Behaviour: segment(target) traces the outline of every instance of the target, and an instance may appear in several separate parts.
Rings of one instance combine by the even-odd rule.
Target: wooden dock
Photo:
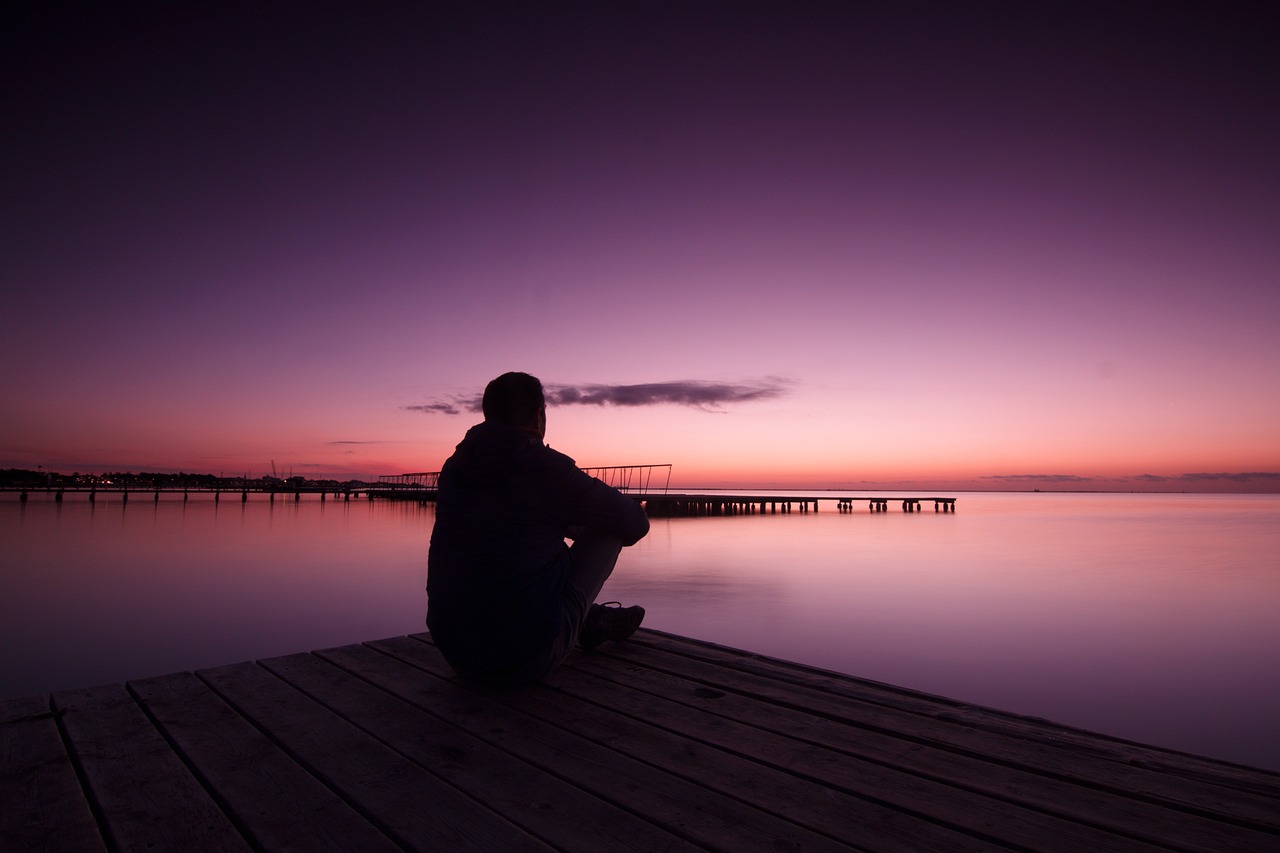
[[[779,850],[956,851],[1280,851],[1280,774],[1155,748],[642,629],[632,641],[576,655],[544,684],[513,690],[479,688],[457,681],[425,634],[0,703],[0,850],[359,850]]]
[[[901,502],[903,512],[920,512],[923,503],[932,502],[935,512],[955,512],[956,497],[873,496],[867,497],[827,495],[819,497],[813,496],[769,494],[681,493],[630,491],[623,492],[641,503],[649,515],[655,517],[737,515],[818,511],[819,500],[836,502],[839,512],[852,512],[856,504],[866,503],[871,512],[886,512],[890,503]],[[194,494],[212,494],[216,504],[224,494],[244,504],[248,502],[250,494],[266,496],[273,505],[277,498],[298,503],[304,495],[318,496],[322,504],[329,495],[348,503],[354,498],[378,499],[432,503],[437,500],[438,490],[415,485],[383,484],[336,491],[330,487],[273,488],[257,485],[245,488],[201,487],[173,487],[145,488],[120,486],[102,487],[64,487],[44,489],[0,487],[0,492],[18,492],[20,502],[25,504],[32,492],[52,495],[55,503],[62,504],[65,494],[84,495],[90,503],[95,503],[99,493],[128,503],[132,494],[159,504],[163,495],[167,500],[180,496],[185,503]]]
[[[956,499],[952,497],[898,497],[816,496],[767,494],[762,495],[713,493],[709,494],[657,493],[629,495],[641,502],[650,517],[764,514],[817,511],[821,500],[835,501],[840,512],[852,512],[855,504],[866,502],[871,512],[886,512],[890,503],[900,501],[904,512],[920,512],[922,502],[933,502],[935,512],[954,512]]]

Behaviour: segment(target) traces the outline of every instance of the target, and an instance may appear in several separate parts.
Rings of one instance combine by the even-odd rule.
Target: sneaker
[[[627,639],[638,629],[645,615],[645,608],[638,606],[622,607],[619,602],[614,601],[603,604],[593,604],[590,608],[579,634],[578,642],[585,649],[593,649],[606,641],[617,641]]]

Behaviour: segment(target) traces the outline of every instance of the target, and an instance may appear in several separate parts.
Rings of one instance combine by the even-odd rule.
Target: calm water
[[[839,512],[829,503],[817,514],[655,520],[649,537],[625,553],[604,596],[646,605],[652,627],[1103,732],[1273,769],[1280,764],[1280,496],[961,494],[956,514]],[[165,498],[158,504],[136,494],[131,503],[69,495],[60,507],[41,494],[24,506],[9,494],[0,499],[0,698],[119,681],[423,630],[425,559],[434,510],[430,505],[320,501],[284,502]]]

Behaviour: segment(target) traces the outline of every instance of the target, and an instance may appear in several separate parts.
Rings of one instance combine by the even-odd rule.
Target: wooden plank
[[[0,724],[52,714],[49,696],[40,694],[0,700]]]
[[[679,720],[647,717],[650,708],[635,709],[636,700],[652,698],[569,669],[561,669],[547,680],[551,689],[491,693],[496,699],[554,725],[565,727],[598,743],[642,761],[654,763],[694,783],[722,793],[835,838],[879,851],[914,851],[932,849],[953,851],[1010,850],[990,840],[939,825],[934,821],[808,779],[792,753],[775,765],[754,761],[685,734]],[[445,674],[444,664],[432,650],[410,642],[387,642],[386,648],[407,662],[415,662],[434,673]],[[578,697],[572,686],[585,682],[606,686],[605,702],[593,703]]]
[[[103,823],[103,833],[113,849],[167,851],[249,851],[249,845],[146,717],[121,684],[53,694],[54,709],[61,711],[73,758],[79,764]]]
[[[783,701],[865,727],[898,733],[976,756],[1101,787],[1116,792],[1273,831],[1280,830],[1280,794],[1266,794],[1272,774],[1224,764],[1223,775],[1242,784],[1219,784],[1224,777],[1206,770],[1189,775],[1168,768],[1152,769],[1153,762],[1142,757],[1162,750],[1024,718],[1015,718],[1008,724],[1015,730],[1006,737],[996,727],[963,725],[955,715],[940,716],[921,711],[904,714],[875,702],[860,701],[861,686],[856,680],[828,673],[818,688],[757,669],[758,658],[740,666],[727,666],[720,660],[674,653],[664,658],[651,658],[645,648],[661,648],[646,636],[634,644],[616,644],[603,653],[640,663],[660,663],[664,671],[775,701]],[[1205,768],[1213,764],[1212,759],[1186,756]],[[999,712],[976,708],[987,720],[999,716]],[[769,661],[769,668],[784,666],[780,662]],[[1257,778],[1258,784],[1248,784],[1246,777]]]
[[[949,781],[904,771],[902,766],[866,761],[864,755],[839,748],[841,739],[862,736],[864,732],[837,731],[840,727],[820,721],[806,723],[802,736],[761,730],[738,718],[731,707],[723,715],[706,712],[660,694],[644,692],[647,685],[634,684],[637,689],[621,689],[635,674],[633,666],[620,672],[617,663],[584,657],[554,676],[553,686],[587,702],[608,704],[639,720],[719,748],[764,766],[782,768],[832,792],[847,792],[877,802],[885,812],[939,822],[953,828],[1012,846],[1047,837],[1070,850],[1082,844],[1077,827],[1063,824],[1013,798],[994,798],[965,786],[953,786]],[[588,664],[614,670],[615,682],[593,673]],[[906,758],[921,746],[913,743],[901,749]],[[1113,847],[1133,842],[1104,839]],[[823,734],[839,735],[836,743],[828,743]],[[1087,839],[1093,844],[1103,839],[1091,833]],[[686,682],[683,689],[699,689]],[[682,689],[674,681],[667,686]],[[912,848],[909,834],[905,847]]]
[[[448,782],[559,849],[593,851],[605,849],[648,851],[692,849],[690,845],[647,821],[543,772],[488,744],[463,729],[448,724],[365,680],[378,671],[384,684],[402,674],[421,681],[421,673],[399,668],[399,672],[390,672],[392,660],[375,652],[364,657],[356,675],[328,661],[343,654],[291,655],[259,662],[260,664],[403,755],[419,763]]]
[[[393,665],[410,670],[385,681],[381,670],[369,674],[372,681],[448,722],[467,727],[489,743],[579,787],[639,815],[696,844],[719,849],[771,851],[781,849],[823,850],[848,849],[844,844],[669,773],[664,768],[627,757],[584,738],[570,730],[540,722],[453,680],[433,677],[398,659]],[[369,653],[407,640],[399,639],[366,644],[363,650],[347,648],[319,653],[354,669],[369,665]],[[529,685],[514,692],[545,690],[541,685]]]
[[[597,654],[576,654],[543,684],[502,691],[458,681],[425,634],[108,687],[0,701],[0,849],[566,849],[751,849],[995,850],[1002,844],[1028,850],[1280,850],[1280,775],[1174,752],[642,629],[630,643],[606,645]]]
[[[349,851],[396,851],[400,850],[375,827],[290,758],[193,674],[182,674],[129,682],[129,689],[239,825],[255,845],[266,850]]]
[[[637,690],[621,689],[628,680],[645,674],[596,655],[580,655],[570,663],[570,670],[595,660],[601,667],[617,669],[618,683],[576,678],[562,669],[547,680],[549,685],[582,692],[611,707],[622,707],[637,718],[668,726],[670,730],[772,767],[785,768],[793,774],[817,780],[823,786],[928,820],[935,820],[957,832],[1012,847],[1069,853],[1087,849],[1126,850],[1156,852],[1157,846],[1034,810],[1017,803],[993,798],[861,759],[856,755],[825,747],[819,735],[809,740],[737,723],[732,710],[722,714],[706,712]],[[698,685],[667,680],[675,691],[695,693]],[[704,699],[725,699],[729,694],[703,690]],[[848,734],[831,725],[822,735],[843,737]],[[801,727],[823,722],[805,719]]]
[[[1092,836],[1099,831],[1124,837],[1126,846],[1144,843],[1186,850],[1258,849],[1279,840],[1276,835],[1105,791],[1094,787],[936,747],[926,741],[856,726],[824,714],[811,714],[735,692],[733,683],[714,690],[700,682],[598,656],[584,656],[574,665],[601,678],[601,684],[592,686],[596,701],[618,701],[620,684],[649,691],[649,698],[636,709],[649,720],[663,715],[674,726],[732,749],[737,742],[763,760],[782,760],[797,741],[815,755],[829,749],[856,761],[869,760],[879,768],[856,770],[832,758],[814,771],[822,781],[834,785],[871,785],[896,807],[910,810],[915,802],[929,802],[930,813],[951,820],[981,820],[983,814],[1005,814],[1001,832],[1016,830],[1020,819],[1027,824],[1024,836],[1002,835],[1009,843],[1028,843],[1047,829],[1054,838],[1079,846],[1083,835],[1089,849],[1112,849],[1122,842]],[[917,795],[922,779],[949,786],[940,794]],[[700,718],[693,709],[704,711],[713,719]],[[919,777],[917,782],[902,781],[903,775]]]
[[[296,760],[343,797],[397,843],[410,849],[447,850],[545,850],[549,847],[464,795],[415,763],[398,754],[260,666],[246,663],[200,671],[196,673],[244,716],[253,721]]]
[[[26,851],[101,851],[106,849],[57,726],[48,698],[42,696],[0,701],[0,815],[0,850]]]
[[[1112,761],[1124,768],[1155,770],[1155,778],[1184,777],[1199,785],[1207,783],[1272,798],[1280,796],[1280,773],[1144,744],[1034,718],[1019,715],[767,657],[714,644],[645,629],[634,637],[634,643],[709,662],[715,665],[824,690],[840,697],[881,704],[887,707],[1044,744],[1077,756]]]

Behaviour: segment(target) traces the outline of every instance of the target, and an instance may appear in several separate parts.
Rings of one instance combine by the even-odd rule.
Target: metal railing
[[[626,494],[664,494],[668,492],[672,464],[585,467],[581,470]],[[379,475],[379,488],[390,490],[436,491],[438,487],[440,471],[407,473],[394,475]]]
[[[585,467],[581,469],[586,473],[625,493],[646,494],[666,493],[668,490],[672,465],[668,463],[660,464],[621,466]]]
[[[439,472],[419,472],[394,475],[379,475],[379,485],[393,489],[436,490],[438,486]]]

